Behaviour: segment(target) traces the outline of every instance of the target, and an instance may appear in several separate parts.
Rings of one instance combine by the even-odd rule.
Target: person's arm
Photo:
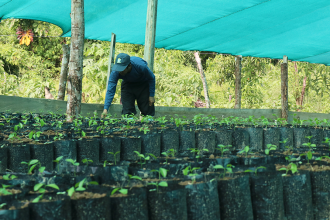
[[[113,100],[116,90],[117,83],[119,78],[119,73],[115,71],[112,71],[109,78],[108,86],[106,94],[105,102],[104,107],[104,113],[105,111],[107,112]]]

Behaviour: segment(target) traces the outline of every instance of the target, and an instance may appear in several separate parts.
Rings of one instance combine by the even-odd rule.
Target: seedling
[[[75,161],[77,160],[67,159],[66,159],[66,161],[71,163],[74,167],[74,175],[76,178],[76,171],[78,165],[79,167],[79,163]]]
[[[135,176],[128,174],[129,179],[128,184],[129,187],[130,185],[131,178],[132,179],[136,179],[142,181],[142,178],[138,176]]]
[[[115,152],[117,153],[109,152],[108,153],[108,154],[112,154],[114,157],[114,163],[116,166],[116,156],[119,152],[120,154],[120,151]]]
[[[277,148],[277,146],[276,145],[268,144],[266,145],[265,154],[268,155],[269,155],[270,151],[272,150],[276,150]]]
[[[93,160],[86,158],[81,161],[85,164],[86,164],[87,167],[89,164],[89,163],[93,163]]]
[[[329,151],[330,149],[330,140],[327,136],[325,139],[325,141],[321,142],[327,144],[329,145]]]
[[[167,171],[169,171],[164,168],[159,168],[159,170],[151,170],[151,172],[158,172],[159,176],[159,180],[161,178],[161,174],[165,179],[167,175]]]
[[[139,131],[143,131],[144,133],[145,136],[150,130],[149,127],[145,124],[139,129]]]
[[[248,154],[250,149],[249,146],[245,146],[245,148],[243,150],[239,151],[240,154],[245,153],[245,157],[247,157]]]
[[[5,180],[12,180],[17,178],[17,176],[9,174],[5,174],[7,175],[3,175],[2,178]]]
[[[122,194],[127,195],[128,191],[128,189],[118,188],[114,188],[116,189],[112,190],[111,195],[112,195],[118,191]]]
[[[288,172],[291,171],[292,173],[293,174],[297,172],[298,172],[297,165],[293,163],[290,163],[287,167],[287,168],[284,167],[278,170],[281,171],[283,170],[287,172],[286,173],[281,175],[283,176],[287,176]]]
[[[236,167],[230,164],[227,164],[225,169],[222,165],[216,165],[212,168],[217,169],[223,169],[224,171],[223,175],[222,173],[224,179],[224,176],[225,178],[226,173],[233,173],[232,170],[232,168]],[[221,177],[221,173],[219,177],[220,179]]]
[[[330,158],[329,156],[322,156],[315,159],[317,160],[328,159],[329,162]]]
[[[223,157],[224,152],[226,152],[230,150],[228,148],[232,147],[232,145],[223,145],[219,144],[217,148],[215,148],[221,152],[221,157]]]
[[[141,155],[138,151],[134,151],[134,154],[135,152],[140,159],[140,162],[137,163],[141,165],[141,169],[142,169],[142,165],[146,164],[146,161],[149,160],[150,160],[150,156],[146,156],[142,154]],[[142,158],[144,161],[145,162],[142,162]]]
[[[85,189],[84,190],[83,185],[86,185],[86,189],[88,189],[88,185],[99,185],[98,182],[95,181],[87,182],[85,177],[83,180],[75,184],[76,191],[84,191]]]
[[[193,169],[190,165],[184,169],[183,170],[183,175],[188,176],[186,175],[192,176],[192,182],[194,183],[196,182],[196,178],[195,177],[199,174],[195,173],[194,172],[194,171],[200,169],[200,167],[194,167]]]
[[[166,164],[168,164],[168,162],[167,162],[169,157],[172,156],[174,157],[176,152],[176,150],[172,149],[170,149],[166,152],[162,152],[161,154],[165,156],[166,156]]]
[[[150,183],[148,183],[148,185],[152,185],[156,186],[156,189],[151,189],[148,191],[157,191],[158,194],[159,190],[159,186],[164,187],[168,187],[168,183],[164,181],[160,181],[162,182]]]
[[[196,153],[196,157],[195,157],[197,160],[198,163],[198,159],[202,157],[201,156],[203,152],[203,151],[208,152],[210,151],[208,149],[204,149],[200,150],[196,148],[190,148],[189,151],[190,149],[191,153]]]
[[[42,173],[43,173],[43,172],[45,169],[45,167],[41,167],[41,165],[39,161],[40,160],[34,159],[32,160],[31,160],[28,162],[21,162],[21,164],[25,164],[28,165],[28,174],[32,174],[32,172],[34,169],[38,164],[40,165],[39,172]]]
[[[2,188],[0,188],[0,196],[5,195],[11,195],[13,194],[5,189],[12,186],[10,185],[8,185],[2,184]]]
[[[59,168],[58,163],[59,165],[60,160],[62,160],[63,156],[59,156],[61,157],[58,157],[54,160],[52,161],[57,163],[58,171],[59,173]]]
[[[310,149],[309,150],[315,149],[314,148],[317,146],[314,144],[312,144],[310,140],[311,140],[312,136],[305,136],[305,138],[309,139],[309,142],[308,143],[304,143],[301,145],[306,146]]]
[[[0,205],[0,209],[4,209],[2,208],[7,205],[7,203],[3,203],[1,204]]]
[[[262,166],[258,167],[254,170],[256,171],[250,170],[245,170],[245,172],[254,172],[256,177],[257,175],[258,169],[266,169],[266,167]]]
[[[300,158],[302,156],[306,156],[308,162],[307,162],[309,165],[309,161],[312,159],[313,155],[311,151],[309,151],[305,154],[300,154]]]
[[[59,134],[54,137],[53,139],[55,140],[53,141],[60,140],[62,139],[64,135],[62,133],[57,133]]]
[[[44,188],[49,187],[59,190],[59,187],[55,184],[50,184],[46,185],[42,183],[39,183],[34,186],[34,191],[37,191],[42,194],[40,195],[33,200],[32,203],[38,203],[40,199],[42,199],[44,194],[46,191],[46,189]]]

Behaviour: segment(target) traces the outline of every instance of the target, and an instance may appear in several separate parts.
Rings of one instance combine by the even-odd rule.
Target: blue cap
[[[126,69],[126,68],[130,63],[130,57],[129,55],[124,53],[120,53],[119,55],[118,53],[115,63],[115,65],[114,65],[112,70],[115,71],[121,72]]]

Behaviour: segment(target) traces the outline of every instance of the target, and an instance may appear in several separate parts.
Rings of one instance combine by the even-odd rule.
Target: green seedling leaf
[[[34,191],[37,191],[45,184],[39,183],[34,186]]]
[[[59,187],[55,184],[49,184],[45,186],[49,187],[59,190]]]
[[[255,172],[251,170],[250,170],[246,170],[243,172]]]
[[[189,171],[190,166],[189,168],[189,166],[187,167],[183,170],[183,174],[186,175],[188,175]]]
[[[311,160],[313,156],[312,152],[310,151],[308,151],[307,154],[308,159]]]
[[[41,173],[43,173],[45,169],[45,167],[41,167],[37,170]]]
[[[166,178],[167,174],[167,170],[163,168],[159,168],[159,171],[161,175],[165,178]]]
[[[128,191],[128,189],[120,189],[119,192],[125,195],[127,195]]]
[[[21,164],[27,164],[28,166],[28,163],[26,162],[21,162]]]
[[[137,176],[131,176],[130,179],[137,179],[141,181],[142,181],[142,178]]]
[[[38,163],[40,161],[36,159],[32,160],[31,160],[28,165],[32,165]]]
[[[55,159],[57,160],[52,161],[54,162],[58,162],[57,163],[64,157],[62,156],[59,157]]]
[[[280,168],[279,171],[286,171],[288,169],[286,168],[282,167],[284,168]]]
[[[47,191],[43,188],[40,188],[39,191],[39,193],[45,193]]]
[[[75,191],[74,187],[72,187],[68,190],[67,191],[69,196],[71,197]]]
[[[94,185],[99,185],[99,183],[95,181],[91,181],[90,183],[89,181],[89,184]]]
[[[6,207],[7,203],[3,203],[1,204],[0,205],[0,209],[2,209],[5,205]]]
[[[40,195],[33,200],[32,203],[38,203],[41,198],[42,200],[43,195],[44,194]]]
[[[33,170],[38,164],[33,164],[35,165],[31,166],[28,173],[31,174]]]
[[[157,185],[164,187],[168,187],[168,183],[164,181],[161,182]]]
[[[114,188],[116,189],[112,190],[111,195],[112,195],[117,192],[120,188]]]
[[[217,169],[223,169],[225,168],[221,165],[216,165],[212,168]]]

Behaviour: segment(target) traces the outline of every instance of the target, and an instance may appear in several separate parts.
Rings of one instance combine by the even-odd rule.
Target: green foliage
[[[266,169],[266,167],[262,166],[260,166],[256,168],[255,171],[251,170],[247,169],[249,170],[245,170],[245,172],[254,172],[257,177],[258,169]]]
[[[278,170],[281,171],[286,171],[286,173],[284,174],[282,174],[282,176],[286,176],[290,170],[292,173],[293,174],[297,172],[298,172],[297,165],[293,163],[290,163],[286,168],[284,167]]]
[[[0,89],[0,95],[12,95],[35,98],[44,98],[44,86],[49,87],[55,99],[57,94],[62,55],[62,44],[69,44],[69,38],[53,37],[37,37],[41,36],[59,36],[63,33],[60,28],[52,24],[39,21],[16,19],[5,19],[0,24],[0,32],[4,35],[14,35],[9,37],[0,37],[0,82],[4,82]],[[154,72],[156,77],[156,105],[163,106],[194,107],[197,100],[204,102],[204,94],[199,72],[197,70],[196,62],[192,51],[167,50],[159,48],[155,50]],[[330,109],[330,105],[328,101],[330,97],[330,67],[319,64],[289,62],[288,68],[289,80],[289,110],[296,111],[328,113]],[[242,61],[242,108],[275,109],[281,109],[280,89],[281,79],[280,75],[281,61],[264,58],[244,57]],[[209,55],[202,52],[200,56],[208,84],[211,108],[233,108],[235,100],[234,81],[235,57],[230,55],[224,55],[213,53]],[[105,97],[109,50],[109,42],[92,40],[85,40],[84,51],[84,71],[82,88],[83,96],[82,101],[88,103],[104,103]],[[115,56],[122,52],[143,58],[144,49],[143,45],[137,45],[117,43],[116,47]],[[34,41],[28,46],[19,44],[15,34],[18,26],[24,30],[31,29],[35,33]],[[303,105],[298,104],[305,76],[307,80]],[[118,104],[120,100],[120,89],[121,79],[119,81],[113,102]]]

